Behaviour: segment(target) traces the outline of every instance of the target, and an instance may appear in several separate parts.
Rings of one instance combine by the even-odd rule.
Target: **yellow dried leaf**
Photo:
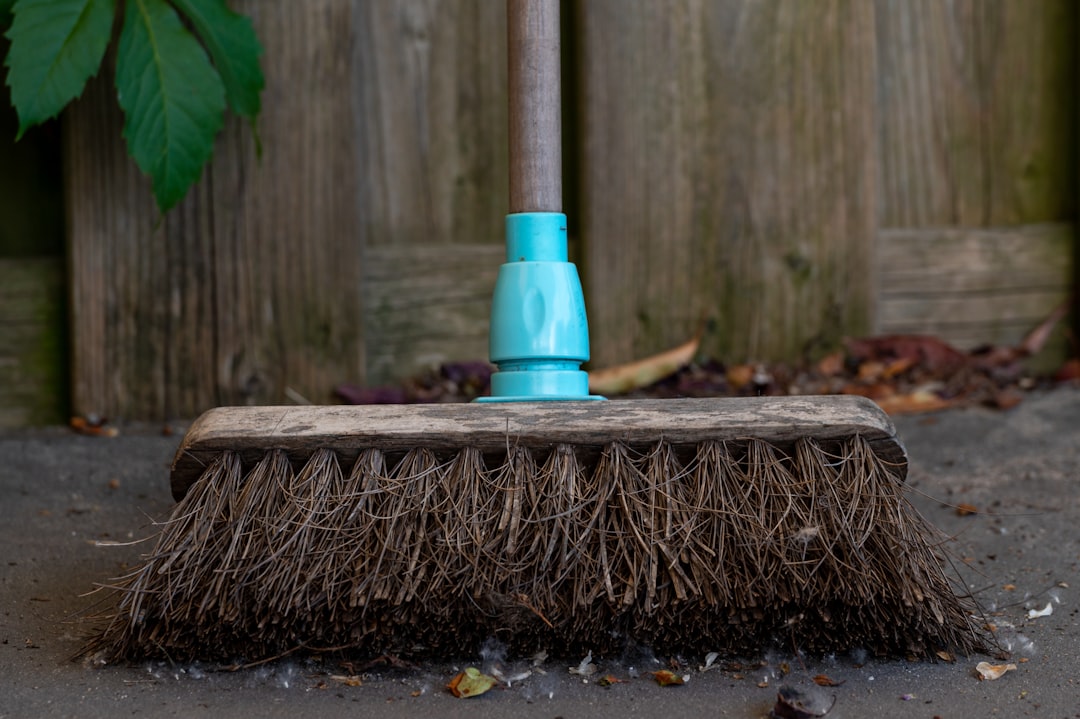
[[[677,686],[685,684],[686,677],[680,676],[669,670],[661,670],[653,673],[653,677],[658,684],[662,686]]]
[[[650,357],[623,365],[589,372],[589,390],[594,393],[615,395],[624,393],[653,384],[673,374],[692,361],[699,347],[704,329],[704,324],[692,339],[674,348]]]
[[[995,665],[985,661],[979,663],[976,667],[980,680],[995,680],[999,678],[1009,671],[1016,670],[1018,665],[1012,663],[1006,664],[999,664]]]
[[[351,686],[355,687],[362,686],[363,682],[361,677],[357,675],[331,675],[330,678],[331,679],[347,686]]]
[[[814,683],[820,686],[831,687],[836,687],[841,685],[845,682],[835,680],[824,674],[820,674],[813,677]]]
[[[733,389],[737,390],[749,385],[753,378],[755,370],[754,365],[744,364],[742,365],[734,365],[728,368],[725,374],[727,380]]]
[[[480,695],[488,691],[496,684],[496,680],[492,677],[484,674],[474,667],[467,667],[464,671],[455,676],[446,687],[457,698],[467,698]]]
[[[949,662],[955,662],[955,656],[953,653],[946,651],[942,650],[936,652],[937,656],[944,661]]]

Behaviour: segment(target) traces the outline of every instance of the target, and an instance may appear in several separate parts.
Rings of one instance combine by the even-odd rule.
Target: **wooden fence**
[[[656,0],[584,0],[564,3],[567,204],[572,246],[586,285],[595,366],[612,364],[662,349],[690,337],[702,316],[717,321],[702,351],[728,361],[792,358],[833,348],[843,336],[879,331],[933,331],[962,344],[1014,341],[1069,291],[1076,218],[1075,9],[1069,0]],[[323,403],[337,381],[380,383],[448,359],[485,357],[489,295],[501,257],[507,189],[504,6],[496,0],[242,0],[234,6],[252,16],[266,49],[261,162],[243,123],[228,123],[204,178],[180,207],[159,223],[147,185],[125,154],[108,76],[99,77],[65,118],[74,410],[125,418],[184,418],[216,404],[281,402],[298,395]]]

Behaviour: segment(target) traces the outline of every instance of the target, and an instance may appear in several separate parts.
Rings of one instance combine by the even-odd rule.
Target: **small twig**
[[[530,602],[528,596],[523,593],[519,593],[514,595],[513,594],[513,599],[531,611],[545,623],[549,628],[554,629],[554,625]]]

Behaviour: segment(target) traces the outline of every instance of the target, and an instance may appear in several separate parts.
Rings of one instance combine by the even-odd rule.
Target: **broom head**
[[[223,408],[207,412],[192,426],[177,453],[170,482],[178,504],[142,565],[117,582],[118,602],[104,630],[87,649],[109,659],[167,656],[175,659],[256,660],[298,650],[446,656],[470,652],[493,636],[517,652],[604,653],[643,643],[658,651],[756,653],[774,644],[817,654],[860,647],[880,654],[931,657],[940,650],[968,653],[982,648],[967,606],[944,575],[938,537],[903,497],[907,458],[889,419],[870,401],[855,396],[447,405]]]

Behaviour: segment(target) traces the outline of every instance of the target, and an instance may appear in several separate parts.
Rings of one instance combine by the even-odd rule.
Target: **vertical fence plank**
[[[71,270],[72,402],[74,412],[122,416],[137,408],[150,408],[159,417],[164,409],[160,346],[164,339],[165,319],[161,314],[169,293],[154,294],[169,283],[163,260],[164,231],[155,228],[155,215],[147,184],[132,168],[120,137],[122,119],[110,80],[112,56],[107,56],[105,69],[89,84],[78,101],[66,112],[64,124],[65,199],[69,230],[68,251]]]
[[[61,257],[45,257],[0,258],[0,430],[30,425],[51,424],[65,420],[67,393],[63,312],[64,303],[64,263]]]
[[[582,62],[582,231],[595,365],[604,365],[649,353],[687,338],[702,315],[717,319],[718,327],[705,346],[709,354],[732,360],[790,357],[867,327],[871,314],[872,282],[870,241],[875,222],[873,6],[863,2],[776,0],[757,2],[651,2],[628,6],[617,0],[591,0],[580,5]]]
[[[189,196],[159,224],[147,183],[126,156],[109,72],[96,79],[68,114],[66,176],[72,271],[75,410],[138,418],[189,416],[216,404],[284,402],[299,395],[323,403],[336,382],[394,379],[441,360],[485,355],[490,292],[500,259],[507,196],[505,16],[503,4],[484,1],[243,0],[236,8],[252,17],[266,51],[262,60],[267,81],[259,127],[264,154],[258,159],[246,123],[231,118],[216,145],[215,158]]]
[[[462,0],[447,2],[384,0],[358,3],[355,86],[360,186],[358,201],[365,256],[364,292],[369,380],[379,382],[400,378],[449,359],[486,357],[491,292],[503,252],[503,221],[507,211],[508,189],[505,3],[488,0]]]
[[[1075,53],[1076,4],[1068,0],[958,0],[946,4],[932,0],[877,0],[878,98],[880,105],[880,255],[885,262],[876,329],[883,332],[932,332],[961,347],[1017,343],[1069,295],[1069,288],[1059,280],[1073,262],[1075,227],[1076,211]],[[1050,342],[1044,366],[1059,361],[1067,343],[1060,333]],[[981,273],[996,279],[972,290],[967,280]],[[925,282],[952,266],[954,281]],[[1015,278],[1027,276],[1042,278],[1018,285]],[[906,257],[904,272],[895,272],[900,257]]]
[[[110,72],[102,72],[68,114],[66,124],[66,190],[72,275],[73,403],[76,410],[130,418],[188,417],[212,405],[284,401],[287,387],[318,402],[325,400],[334,381],[363,375],[363,345],[351,94],[351,5],[333,0],[300,3],[248,0],[237,7],[251,15],[266,51],[262,61],[267,83],[259,128],[265,149],[261,161],[255,157],[252,137],[242,121],[231,119],[216,146],[215,159],[188,197],[160,223],[145,180],[127,157],[120,135],[122,118],[116,106]]]
[[[1068,19],[1075,10],[1070,0],[1004,0],[996,3],[971,0],[944,3],[933,0],[878,0],[876,4],[881,132],[881,226],[886,228],[939,226],[986,227],[1057,221],[1070,217],[1075,206],[1072,188],[1071,118],[1076,104],[1067,100],[1072,89],[1074,24]]]

